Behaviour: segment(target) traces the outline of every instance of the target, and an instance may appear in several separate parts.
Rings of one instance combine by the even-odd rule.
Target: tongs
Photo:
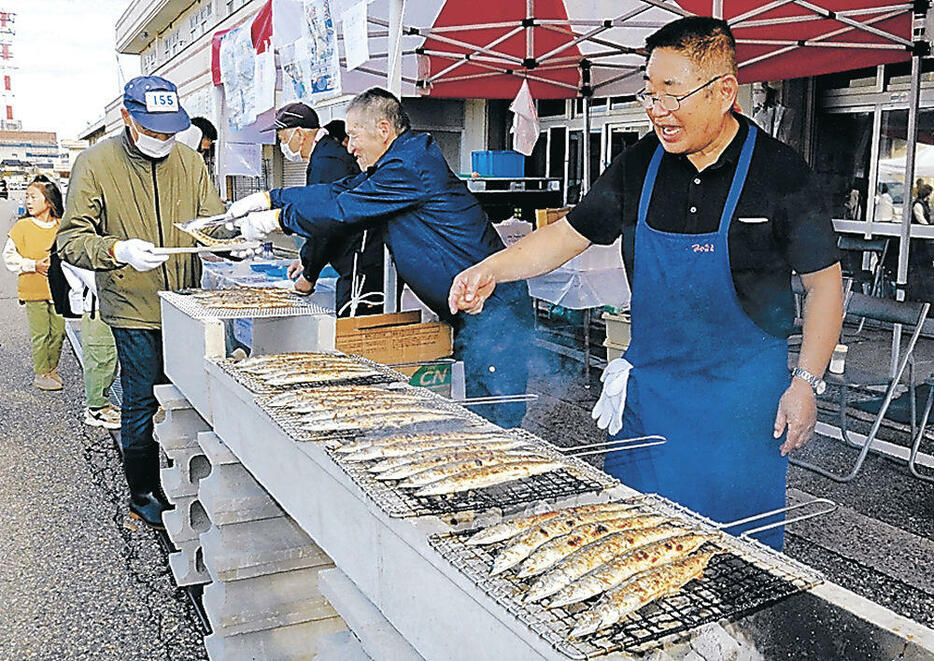
[[[175,223],[183,231],[199,230],[208,227],[225,224],[234,220],[228,218],[226,214],[220,214],[212,216],[195,218],[184,223]]]

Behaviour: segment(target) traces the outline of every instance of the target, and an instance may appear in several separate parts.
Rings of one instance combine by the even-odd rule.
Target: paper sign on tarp
[[[255,109],[257,116],[263,112],[275,106],[276,69],[274,53],[271,49],[255,57],[254,91],[255,97]]]
[[[364,64],[369,58],[367,26],[367,4],[365,0],[361,0],[344,11],[341,15],[343,28],[345,59],[345,66],[346,70],[352,70]]]
[[[280,58],[283,70],[283,95],[286,102],[301,101],[311,105],[318,101],[340,95],[341,91],[340,67],[336,31],[333,20],[329,0],[303,0],[300,27],[300,37],[291,43],[280,46]]]
[[[258,144],[236,143],[226,141],[222,143],[223,147],[222,159],[225,176],[232,176],[236,175],[258,177],[262,176],[262,146]]]

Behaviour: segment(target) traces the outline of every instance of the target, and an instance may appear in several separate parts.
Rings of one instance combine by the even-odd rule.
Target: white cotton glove
[[[625,406],[627,387],[630,371],[633,365],[623,358],[617,358],[610,362],[600,378],[604,385],[601,394],[592,412],[592,418],[597,421],[597,426],[608,431],[611,436],[618,433],[622,426],[622,419]]]
[[[234,258],[242,260],[251,259],[258,254],[263,250],[263,246],[259,246],[254,248],[247,248],[239,250],[233,250],[229,253]]]
[[[259,211],[250,213],[246,216],[235,220],[234,224],[239,228],[242,235],[247,241],[261,241],[270,233],[276,230],[281,230],[279,219],[281,209]]]
[[[226,218],[231,221],[246,216],[252,212],[265,211],[271,209],[271,201],[268,193],[263,191],[252,194],[232,204],[226,213]]]
[[[129,265],[136,270],[142,272],[148,271],[156,268],[168,260],[169,255],[158,255],[153,252],[154,244],[143,240],[135,238],[116,242],[113,247],[113,254],[116,260]]]

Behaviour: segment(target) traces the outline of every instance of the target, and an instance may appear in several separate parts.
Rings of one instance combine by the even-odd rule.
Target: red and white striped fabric
[[[591,62],[591,88],[596,97],[632,94],[642,86],[643,48],[645,37],[662,25],[684,15],[713,15],[719,12],[731,24],[738,43],[741,82],[784,79],[848,70],[910,59],[912,43],[912,3],[889,0],[567,0],[500,0],[496,2],[469,2],[462,0],[407,0],[403,17],[403,93],[458,98],[515,98],[523,79],[527,79],[535,99],[576,97],[582,89],[581,61]],[[388,52],[389,0],[374,0],[368,4],[370,60],[359,70],[344,73],[344,93],[385,84]],[[334,14],[361,0],[331,0]]]

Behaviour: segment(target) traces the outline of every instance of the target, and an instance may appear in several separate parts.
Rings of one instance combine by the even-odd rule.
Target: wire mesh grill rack
[[[204,305],[190,294],[194,292],[204,290],[182,290],[174,292],[159,292],[159,296],[173,305],[188,316],[198,320],[215,319],[273,318],[280,317],[319,315],[333,314],[329,310],[293,294],[289,295],[289,305],[273,307],[213,308]]]
[[[481,513],[495,508],[504,511],[517,510],[542,501],[562,500],[586,494],[602,492],[620,485],[618,481],[584,462],[564,455],[552,445],[522,429],[504,430],[491,426],[492,430],[525,440],[537,454],[563,461],[568,467],[551,472],[529,477],[499,485],[445,496],[416,496],[412,491],[398,488],[395,481],[378,481],[367,469],[369,462],[349,462],[340,453],[332,452],[332,456],[353,481],[391,517],[400,518],[427,516],[444,517],[466,512]]]
[[[724,552],[711,559],[702,579],[691,581],[677,594],[652,603],[610,628],[578,639],[568,637],[578,615],[592,606],[599,596],[578,604],[550,609],[539,603],[527,604],[522,602],[528,586],[511,571],[495,576],[489,576],[495,555],[506,543],[483,546],[466,545],[466,540],[475,530],[431,535],[428,543],[481,589],[566,657],[574,659],[588,659],[618,652],[641,654],[661,645],[686,637],[700,625],[725,619],[734,621],[823,582],[822,576],[816,571],[755,541],[723,535],[706,545],[715,547]],[[660,496],[646,495],[627,500],[679,521],[683,524],[714,536],[718,531],[712,522]]]
[[[331,379],[311,382],[282,385],[271,385],[237,368],[238,361],[229,359],[222,359],[213,361],[234,380],[249,391],[258,394],[271,394],[303,389],[340,385],[348,386],[359,385],[376,385],[392,383],[407,382],[408,377],[386,366],[356,355],[349,355],[353,361],[371,368],[376,374],[360,377],[336,377]],[[344,354],[333,352],[334,356],[343,356]]]

